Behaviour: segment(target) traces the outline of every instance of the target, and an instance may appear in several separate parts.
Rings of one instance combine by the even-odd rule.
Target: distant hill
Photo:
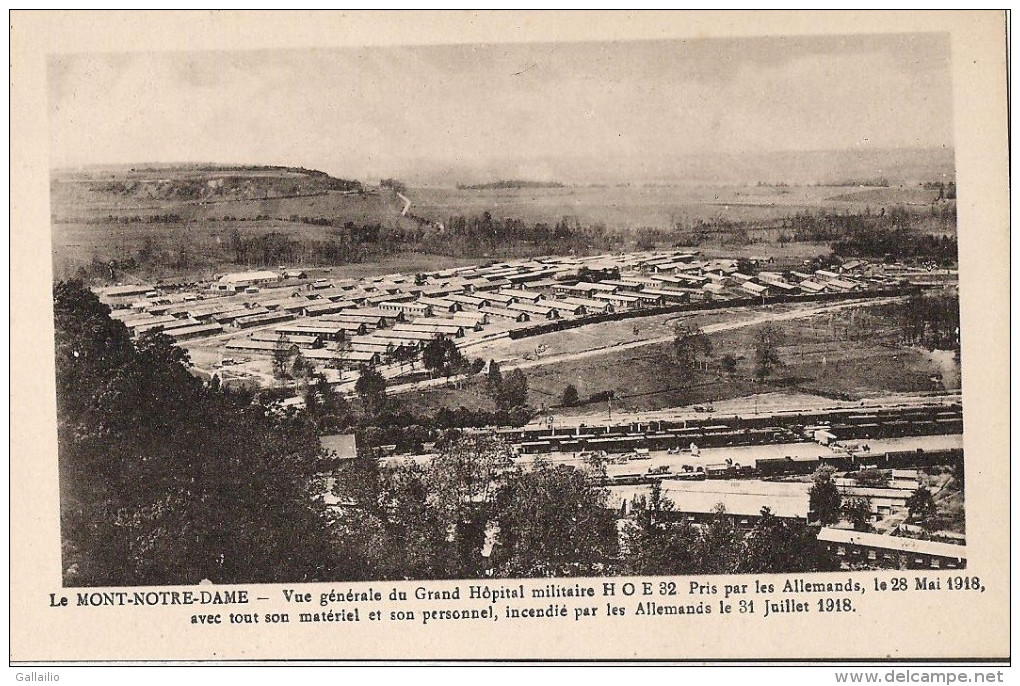
[[[219,201],[230,200],[260,200],[322,194],[331,191],[362,191],[361,182],[335,178],[321,171],[301,168],[276,166],[239,166],[200,164],[179,165],[147,165],[53,170],[51,177],[51,190],[55,199],[68,195],[82,199],[90,195],[139,200]]]
[[[792,185],[832,185],[852,179],[871,180],[881,179],[890,185],[912,186],[929,181],[949,181],[955,178],[955,157],[953,148],[905,148],[798,151],[693,153],[688,155],[648,154],[612,155],[596,152],[581,156],[448,162],[425,159],[408,159],[391,171],[410,186],[450,187],[451,179],[456,179],[461,187],[472,187],[489,179],[512,178],[554,179],[570,186],[607,184],[700,186],[705,185],[787,184]]]
[[[550,188],[563,188],[564,184],[556,182],[528,181],[524,180],[498,180],[493,182],[469,185],[458,184],[457,188],[460,190],[478,190],[501,189],[527,189]]]

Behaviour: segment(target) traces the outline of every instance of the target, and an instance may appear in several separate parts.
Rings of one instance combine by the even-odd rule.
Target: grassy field
[[[678,372],[669,343],[659,343],[571,361],[556,362],[527,370],[530,403],[542,411],[558,406],[564,387],[573,383],[583,401],[596,392],[614,391],[613,409],[619,411],[645,411],[685,405],[706,404],[763,393],[783,392],[849,400],[890,394],[960,389],[959,366],[949,355],[898,346],[893,324],[862,309],[776,323],[784,341],[778,352],[782,365],[764,383],[754,379],[754,336],[759,327],[753,326],[709,335],[713,350],[708,371],[699,371],[688,388],[677,382]],[[547,347],[545,355],[577,352],[634,340],[633,322],[618,322],[505,343],[503,360],[533,358],[540,338]],[[405,397],[427,408],[466,406],[493,409],[481,385],[469,383],[460,388],[434,389]],[[669,334],[672,328],[669,316],[640,321],[645,339]],[[602,414],[608,411],[607,403],[582,403],[575,407],[554,409],[558,415]],[[700,316],[695,322],[700,325],[747,316],[751,313],[726,312]],[[718,370],[718,361],[727,353],[738,360],[733,374]]]
[[[458,384],[452,384],[448,387],[431,389],[411,392],[397,396],[401,403],[414,408],[416,412],[431,414],[444,407],[453,408],[463,407],[473,410],[493,411],[497,409],[495,403],[487,392],[485,383],[481,380],[474,379]]]
[[[259,216],[268,216],[276,218],[288,218],[293,215],[312,217],[331,217],[342,223],[349,220],[358,223],[385,223],[393,221],[399,216],[399,207],[388,193],[359,194],[331,191],[295,197],[260,199],[186,200],[136,198],[109,194],[55,194],[50,200],[57,218],[85,218],[100,219],[112,214],[117,217],[138,215],[143,218],[170,212],[180,215],[184,221],[199,222],[222,221],[231,217],[241,220],[249,220]]]
[[[734,324],[759,318],[764,314],[782,314],[817,307],[817,303],[787,303],[762,306],[728,308],[701,312],[665,314],[584,326],[515,340],[501,339],[469,348],[467,352],[469,357],[480,357],[485,360],[493,359],[502,363],[536,359],[597,349],[611,348],[616,345],[656,339],[672,335],[674,327],[678,322],[704,327],[715,324]]]
[[[929,204],[934,192],[913,187],[864,189],[856,186],[662,186],[594,186],[532,189],[493,189],[471,190],[436,188],[414,188],[408,192],[414,213],[443,222],[450,216],[476,214],[487,211],[497,217],[519,217],[530,222],[554,222],[563,217],[573,217],[584,223],[600,222],[610,227],[630,228],[651,227],[662,228],[699,222],[738,221],[768,221],[797,213],[826,209],[838,211],[862,211],[866,206],[878,212],[882,206]]]
[[[352,221],[356,226],[379,225],[387,228],[410,222],[400,216],[400,204],[390,192],[358,192],[331,185],[348,183],[313,173],[303,174],[288,170],[261,168],[219,172],[177,166],[136,169],[128,168],[54,171],[51,180],[51,231],[54,270],[57,279],[77,274],[79,267],[113,260],[122,263],[138,260],[144,267],[132,276],[145,279],[167,276],[197,275],[236,268],[229,238],[236,232],[245,240],[275,232],[302,244],[305,254],[298,254],[296,262],[307,264],[315,258],[309,245],[331,239],[331,228],[310,222],[321,221],[339,226]]]
[[[675,382],[676,368],[668,344],[608,356],[596,364],[553,366],[529,377],[537,401],[557,398],[565,383],[574,383],[583,398],[593,390],[614,389],[622,398],[615,404],[634,410],[646,410],[684,404],[701,404],[763,392],[783,390],[849,400],[885,394],[959,389],[959,370],[947,372],[945,361],[923,350],[898,347],[891,327],[879,325],[871,334],[856,340],[847,339],[845,331],[850,315],[842,313],[830,319],[826,316],[775,324],[785,340],[778,353],[783,365],[764,383],[754,381],[754,336],[759,327],[710,334],[715,361],[730,353],[738,362],[733,375],[718,371],[700,372],[691,388],[681,390]],[[931,380],[936,375],[942,375],[942,381]]]
[[[590,325],[516,340],[502,339],[466,349],[466,354],[472,358],[479,357],[485,360],[493,359],[500,363],[541,358],[543,356],[559,355],[609,347],[621,343],[652,339],[669,334],[676,319],[676,313],[628,320],[608,322],[596,325]]]

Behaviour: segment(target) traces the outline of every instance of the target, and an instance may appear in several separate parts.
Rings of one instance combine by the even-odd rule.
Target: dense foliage
[[[606,508],[606,492],[583,472],[571,467],[538,464],[527,470],[513,464],[509,446],[490,435],[475,434],[450,441],[428,464],[404,463],[394,466],[363,458],[342,465],[333,493],[346,506],[336,511],[336,528],[348,532],[358,544],[358,553],[365,562],[356,579],[446,578],[595,575],[608,571],[618,556],[614,513]]]
[[[877,259],[931,262],[940,266],[950,266],[956,263],[958,258],[958,249],[956,237],[947,235],[921,234],[902,227],[891,228],[860,228],[847,233],[833,243],[832,248],[836,254],[846,257],[857,257]]]
[[[328,191],[362,191],[361,182],[334,178],[322,171],[276,166],[259,167],[255,166],[229,167],[193,167],[186,175],[148,170],[149,176],[127,177],[119,180],[90,182],[97,192],[147,199],[153,198],[190,200],[203,199],[265,199],[324,193]]]
[[[625,552],[623,563],[625,572],[641,575],[763,573],[826,571],[838,569],[839,565],[818,541],[814,529],[803,524],[780,519],[764,506],[754,526],[746,531],[737,527],[720,504],[708,524],[696,526],[677,516],[674,503],[662,494],[660,484],[656,483],[647,498],[643,497],[634,500],[635,516],[624,525],[623,544]]]
[[[957,295],[941,294],[932,295],[916,295],[907,302],[898,305],[898,319],[900,323],[902,339],[905,343],[921,345],[930,349],[955,350],[960,351],[960,318],[959,299]]]
[[[54,290],[59,453],[65,581],[74,585],[196,583],[205,577],[217,583],[322,579],[331,575],[329,553],[322,548],[326,521],[314,497],[317,487],[313,467],[318,455],[318,441],[305,424],[273,413],[260,400],[234,395],[204,384],[187,370],[187,354],[159,333],[132,342],[124,325],[109,318],[108,309],[81,283],[59,283]]]

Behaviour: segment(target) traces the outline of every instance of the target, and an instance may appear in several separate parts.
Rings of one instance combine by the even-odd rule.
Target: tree
[[[560,404],[565,407],[570,407],[576,405],[579,400],[579,395],[576,387],[572,384],[568,384],[564,389],[561,396]]]
[[[609,461],[607,454],[603,451],[590,451],[582,454],[584,466],[590,475],[601,485],[606,485],[608,478],[607,466]]]
[[[783,363],[778,355],[778,349],[783,343],[784,338],[781,331],[771,324],[765,324],[758,331],[754,339],[755,376],[761,381],[770,376],[774,369]]]
[[[854,476],[854,480],[860,485],[866,487],[882,488],[887,486],[889,481],[889,475],[878,469],[861,469]]]
[[[348,553],[343,569],[346,579],[357,580],[445,578],[451,576],[448,565],[453,550],[447,539],[446,524],[431,503],[431,491],[426,467],[416,463],[384,466],[374,458],[362,456],[352,460],[345,460],[337,466],[332,492],[341,505],[332,523],[336,538],[346,541]]]
[[[933,496],[930,490],[924,486],[920,486],[911,495],[906,502],[910,519],[914,521],[918,521],[922,522],[934,516],[938,510]]]
[[[522,371],[518,369],[514,369],[505,376],[500,385],[497,395],[497,405],[501,410],[508,411],[514,408],[526,406],[528,397],[528,387],[526,377]]]
[[[440,451],[429,463],[384,464],[363,457],[337,465],[333,493],[342,504],[334,522],[336,538],[346,541],[350,561],[362,560],[361,570],[351,570],[350,578],[411,579],[594,575],[607,573],[618,558],[616,516],[607,506],[607,492],[592,476],[572,467],[539,462],[525,469],[514,464],[512,448],[495,434],[459,434],[442,441]]]
[[[866,498],[848,498],[842,505],[841,509],[843,517],[853,525],[855,531],[867,532],[871,530],[870,520],[871,514],[871,508],[870,501]]]
[[[453,566],[460,575],[473,577],[481,575],[483,562],[481,555],[490,521],[497,511],[496,504],[497,496],[508,473],[513,467],[513,451],[511,446],[493,434],[467,434],[446,444],[429,465],[428,476],[432,500],[448,524],[455,546]]]
[[[465,366],[466,361],[463,355],[452,340],[438,336],[428,343],[422,354],[422,361],[427,370],[440,373],[448,377],[455,371]]]
[[[614,513],[607,507],[608,492],[584,472],[573,467],[540,462],[525,470],[516,470],[510,474],[498,497],[498,530],[492,556],[495,575],[505,577],[593,576],[605,573],[616,557],[618,545]]]
[[[840,565],[818,541],[816,533],[802,523],[788,521],[775,516],[768,507],[762,507],[758,521],[743,541],[744,552],[737,570],[741,573],[784,573],[814,571],[836,571]]]
[[[756,262],[745,258],[740,258],[737,262],[737,269],[739,273],[752,276],[758,273],[758,268]]]
[[[714,515],[710,522],[702,527],[695,542],[693,553],[695,569],[700,573],[711,574],[730,574],[735,572],[740,562],[742,553],[740,532],[727,513],[724,505],[719,502],[714,511]]]
[[[338,376],[340,380],[344,380],[344,371],[348,358],[348,356],[352,349],[352,345],[349,339],[345,337],[337,344],[332,362],[328,362],[327,365],[335,368],[338,372]],[[316,337],[315,343],[313,343],[313,348],[320,347],[324,347],[325,344],[321,337]]]
[[[489,362],[486,381],[490,392],[494,397],[497,394],[502,382],[502,376],[500,368],[498,364],[495,360],[490,360]]]
[[[438,371],[444,366],[446,359],[444,340],[442,337],[436,337],[427,344],[422,354],[422,362],[426,369],[432,372]]]
[[[355,391],[362,400],[368,413],[375,414],[384,404],[386,396],[386,380],[379,371],[370,365],[366,365],[361,368],[359,377],[355,384]]]
[[[737,365],[737,360],[731,353],[726,353],[720,360],[721,367],[726,373],[731,374],[735,373]]]
[[[653,482],[648,496],[635,497],[633,502],[634,514],[623,526],[624,568],[628,573],[638,575],[663,575],[691,573],[695,571],[697,534],[688,522],[674,518],[674,503],[662,494],[661,482]]]
[[[813,482],[809,492],[809,522],[819,522],[823,525],[829,525],[837,523],[840,518],[840,510],[842,503],[842,499],[832,478],[834,470],[831,466],[823,465],[816,470],[812,477]]]
[[[303,356],[300,350],[293,350],[293,362],[291,366],[291,373],[294,378],[299,379],[303,379],[314,374],[315,370],[314,365]]]
[[[346,399],[340,394],[334,391],[323,374],[319,373],[314,373],[304,390],[305,407],[309,417],[315,424],[319,434],[338,433],[349,429],[352,421],[350,406]]]
[[[289,378],[289,372],[291,367],[290,360],[294,352],[294,346],[281,337],[274,346],[272,363],[274,376],[276,379],[281,380]]]
[[[382,517],[385,544],[375,552],[377,563],[386,577],[408,579],[457,577],[463,569],[459,566],[455,541],[451,541],[448,532],[451,525],[449,514],[433,504],[434,488],[431,482],[430,470],[425,466],[411,463],[381,470],[381,503],[385,512]]]
[[[711,354],[711,341],[697,325],[686,323],[677,323],[674,328],[673,352],[677,368],[677,376],[680,384],[684,386],[689,385],[693,378],[698,365],[700,356]]]

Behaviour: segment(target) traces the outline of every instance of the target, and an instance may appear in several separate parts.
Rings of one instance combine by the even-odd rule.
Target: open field
[[[479,189],[414,188],[408,192],[415,213],[437,221],[445,221],[449,216],[477,214],[488,210],[493,216],[521,218],[529,222],[554,222],[564,217],[574,218],[583,223],[602,223],[611,228],[623,228],[693,226],[698,222],[743,221],[769,222],[800,212],[812,212],[824,209],[838,211],[862,211],[867,207],[877,212],[883,207],[898,205],[928,206],[936,193],[915,187],[865,188],[855,186],[695,186],[676,185],[634,186],[626,185],[523,189]]]
[[[328,218],[336,227],[345,224],[391,226],[401,221],[397,207],[388,194],[357,194],[330,191],[316,195],[284,198],[215,200],[145,199],[112,194],[60,193],[51,198],[53,220],[51,229],[54,270],[56,278],[71,275],[82,264],[139,258],[143,251],[161,251],[175,257],[185,249],[188,263],[163,269],[149,268],[152,275],[200,275],[236,267],[230,247],[231,237],[235,233],[245,239],[277,233],[285,239],[301,242],[307,253],[295,255],[298,263],[315,263],[308,245],[335,238],[335,228],[305,222],[301,218],[317,219]],[[161,215],[176,214],[176,221],[163,221]]]
[[[613,390],[618,394],[613,406],[634,411],[651,410],[677,405],[705,404],[769,391],[784,390],[830,398],[852,400],[890,393],[912,393],[959,389],[959,367],[938,354],[912,348],[900,348],[890,337],[879,335],[855,342],[833,336],[826,316],[774,324],[786,341],[778,350],[783,366],[762,384],[753,380],[753,337],[757,327],[710,334],[715,361],[728,353],[737,359],[737,369],[732,375],[717,371],[699,372],[692,387],[684,389],[674,382],[676,368],[668,343],[594,359],[540,368],[528,374],[533,401],[556,404],[564,386],[573,382],[582,398],[596,391]],[[943,378],[937,382],[931,379],[937,374]],[[558,412],[573,412],[565,408]]]
[[[821,305],[814,303],[788,303],[749,307],[738,307],[698,312],[667,314],[591,325],[514,340],[500,339],[470,348],[470,356],[487,360],[494,359],[502,364],[542,363],[544,359],[561,355],[607,349],[621,345],[632,345],[644,341],[653,341],[671,336],[675,325],[681,322],[704,328],[739,326],[762,321],[763,317],[794,316],[820,308],[842,308],[847,304]]]
[[[229,238],[232,231],[236,230],[246,237],[263,236],[274,233],[309,244],[329,240],[332,228],[295,222],[270,220],[261,221],[172,224],[61,224],[54,227],[53,240],[54,278],[73,278],[78,268],[95,260],[105,264],[111,260],[124,260],[134,256],[148,244],[170,256],[178,254],[181,246],[186,245],[188,264],[182,267],[171,265],[148,269],[145,280],[173,277],[191,278],[195,280],[209,279],[215,273],[244,269],[230,259]],[[474,264],[479,260],[396,250],[393,254],[377,256],[371,260],[330,266],[330,273],[337,278],[358,278],[394,272],[411,273]],[[313,266],[318,263],[312,259],[303,259],[300,253],[290,266]]]
[[[679,406],[701,405],[776,392],[816,397],[825,402],[862,399],[887,395],[960,390],[959,363],[948,353],[899,346],[892,323],[867,314],[865,306],[799,319],[771,319],[784,340],[777,353],[783,365],[763,383],[753,379],[754,335],[759,329],[760,311],[713,313],[692,319],[703,328],[734,326],[709,335],[713,348],[708,371],[698,371],[692,384],[685,388],[675,381],[679,373],[668,342],[650,342],[657,337],[670,336],[672,316],[656,317],[655,322],[640,320],[639,340],[649,341],[644,345],[613,351],[612,346],[635,343],[631,321],[582,328],[518,341],[498,341],[489,352],[503,351],[505,357],[493,357],[511,365],[524,364],[529,386],[529,403],[544,412],[555,407],[556,416],[607,414],[608,402],[584,403],[585,398],[603,391],[614,391],[613,409],[618,412],[644,412]],[[399,396],[428,409],[461,406],[490,410],[494,408],[481,382],[472,380],[455,387],[431,389]],[[557,407],[566,384],[575,385],[583,402],[575,407]],[[718,360],[730,354],[738,361],[733,374],[718,369]],[[542,363],[542,357],[577,354],[579,358]],[[547,347],[542,356],[534,355],[540,338]],[[849,333],[851,324],[868,333]],[[599,349],[599,355],[584,354]]]
[[[772,379],[760,384],[743,374],[698,373],[692,386],[683,388],[673,381],[676,371],[668,343],[587,360],[540,368],[528,373],[531,400],[537,407],[558,405],[560,394],[567,383],[575,384],[582,398],[604,389],[616,392],[613,408],[635,412],[683,405],[706,404],[782,389],[787,389],[828,398],[839,397],[851,399],[893,392],[931,391],[936,388],[928,377],[938,370],[924,355],[915,351],[895,351],[875,346],[850,347],[832,346],[824,354],[816,351],[814,359],[796,360],[787,365]],[[728,345],[712,340],[720,352],[727,351],[747,357],[750,341],[729,341]],[[596,407],[557,408],[557,414],[607,412],[607,403],[598,403]],[[779,354],[791,355],[793,349],[786,349]],[[739,364],[747,366],[746,358]]]
[[[289,219],[292,215],[311,217],[329,217],[339,222],[382,223],[393,221],[399,216],[399,208],[388,193],[359,193],[331,191],[321,191],[314,194],[262,199],[226,199],[194,200],[132,197],[106,193],[55,193],[51,199],[52,212],[59,221],[79,219],[99,220],[112,215],[116,217],[147,217],[173,212],[187,222],[210,222],[230,220],[250,220],[260,216]]]

